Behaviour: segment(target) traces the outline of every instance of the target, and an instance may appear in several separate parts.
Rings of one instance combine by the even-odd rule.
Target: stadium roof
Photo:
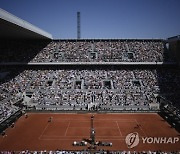
[[[0,8],[0,38],[3,39],[7,38],[10,39],[52,39],[52,35],[33,25],[24,20],[21,19],[6,11]]]
[[[175,36],[168,38],[168,41],[176,41],[180,40],[180,35],[176,35],[178,36]]]

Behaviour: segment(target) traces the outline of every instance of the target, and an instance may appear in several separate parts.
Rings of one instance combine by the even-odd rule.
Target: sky
[[[163,38],[163,39],[180,34],[180,0],[0,0],[0,8],[1,8],[30,23],[44,30],[52,35],[54,39],[73,39],[77,38],[77,12],[79,11],[81,14],[81,38],[84,39],[88,38],[91,39],[111,39],[116,38],[120,39],[127,38],[131,39],[132,38]]]

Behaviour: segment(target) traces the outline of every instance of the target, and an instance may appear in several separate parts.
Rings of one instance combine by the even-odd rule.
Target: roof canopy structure
[[[10,39],[52,39],[52,35],[33,25],[29,23],[28,22],[21,19],[6,11],[2,9],[0,9],[0,38],[3,39],[7,38]]]
[[[177,41],[179,41],[180,39],[180,35],[176,35],[178,36],[175,36],[168,38],[168,42]]]

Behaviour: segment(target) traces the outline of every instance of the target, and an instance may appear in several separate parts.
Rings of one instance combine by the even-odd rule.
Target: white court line
[[[81,127],[83,126],[79,127],[78,126],[70,127],[68,125],[68,129],[71,128],[76,128],[81,129],[82,128],[86,128],[90,129],[90,127],[89,126],[85,126]],[[106,129],[112,129],[112,127],[104,127],[98,126],[94,126],[96,130],[97,129],[101,129],[99,128]],[[69,121],[69,123],[70,123],[70,122]],[[115,128],[114,127],[114,129],[115,129]],[[44,136],[44,135],[43,134],[43,136]]]
[[[45,135],[47,136],[43,135],[41,138],[41,139],[44,138],[62,138],[66,136],[55,136],[51,135],[52,136]],[[89,138],[89,136],[67,136],[65,137],[68,138],[80,138],[85,137]],[[113,138],[124,138],[127,136],[111,136]],[[109,136],[95,136],[98,138],[105,138],[103,137],[107,138],[106,137],[108,138]],[[139,136],[142,137],[146,137],[144,136]]]
[[[135,122],[136,119],[94,119],[95,123],[97,121],[124,121],[122,122],[126,121],[131,122]],[[72,119],[54,119],[54,121],[69,121],[67,120],[71,121],[75,121],[86,122],[90,122],[90,120],[86,120]]]
[[[147,137],[147,135],[144,131],[140,125],[139,127],[145,136]],[[138,124],[137,120],[135,120],[137,125],[138,125]]]
[[[66,136],[68,130],[70,125],[70,121],[68,124],[68,127],[66,129],[64,137],[65,136]]]
[[[116,122],[119,132],[120,136],[122,136],[122,134],[119,127],[117,120]]]
[[[44,138],[42,137],[47,138],[49,137],[50,138],[66,137],[67,138],[76,138],[83,137],[81,136],[85,137],[89,137],[89,136],[82,136],[84,135],[80,136],[64,136],[60,135],[62,136],[58,135],[60,136],[54,135],[44,135],[40,138]],[[112,136],[111,137],[116,138],[123,137],[127,137],[125,136]],[[106,135],[102,136],[103,135],[99,136],[99,135],[95,137],[110,137],[108,136],[104,136]]]
[[[69,127],[72,128],[89,128],[89,126],[80,126],[82,127],[74,126]],[[70,123],[70,122],[69,121],[69,123]]]
[[[69,136],[55,135],[44,135],[40,138],[44,138],[42,137],[46,138],[50,137],[48,138],[57,138],[59,137],[64,138],[62,137],[71,138],[76,138],[83,137],[81,136]],[[82,136],[84,137],[88,137],[90,136]]]
[[[39,139],[42,140],[67,140],[71,141],[72,140],[76,140],[74,139]],[[100,140],[125,140],[123,139],[105,139],[101,138],[103,139],[97,139]],[[81,140],[80,138],[79,140]],[[78,139],[77,138],[77,140],[78,140]]]
[[[94,129],[105,128],[103,129],[107,128],[111,128],[112,130],[112,127],[105,127],[97,126],[93,126],[96,128]],[[79,126],[75,127],[76,126],[72,127],[69,128],[88,128],[90,129],[90,127],[86,126],[88,127],[82,126],[84,127],[77,127]]]
[[[134,121],[124,121],[128,119],[122,119],[120,120],[118,119],[118,120],[116,120],[116,121],[114,119],[111,119],[111,121],[115,121],[119,131],[119,133],[121,135],[121,137],[127,137],[122,135],[121,131],[120,131],[120,128],[118,122],[136,122],[136,124],[138,124],[137,120],[136,119],[133,119]],[[68,122],[68,126],[66,129],[64,136],[58,136],[56,135],[56,137],[64,137],[65,135],[66,137],[78,137],[78,136],[66,136],[67,135],[67,132],[69,128],[71,128],[70,126],[70,123],[71,123],[70,121]],[[47,136],[48,137],[51,137],[47,135],[43,135],[46,130],[48,127],[50,123],[48,123],[39,137],[39,139],[43,138],[43,136],[45,137]],[[108,129],[112,127],[95,127],[99,129],[99,128],[102,128],[103,129],[103,128],[108,128]],[[72,128],[89,128],[89,127],[72,127]],[[140,128],[141,129],[144,135],[148,136],[146,134],[141,127]],[[106,137],[106,136],[99,136],[99,137]],[[79,137],[84,137],[84,136],[79,136]],[[61,119],[62,122],[64,119],[63,120]],[[86,121],[86,122],[89,122],[89,121]],[[55,136],[52,136],[52,137],[55,137]],[[53,119],[53,121],[55,120]],[[80,122],[82,122],[81,120]],[[99,119],[97,120],[98,121]],[[103,119],[104,120],[104,119]],[[57,121],[57,120],[56,120]],[[122,120],[123,120],[123,121]],[[97,136],[98,137],[98,136]],[[108,136],[107,137],[108,137]],[[114,136],[115,137],[115,136]],[[53,140],[53,139],[52,139]]]
[[[71,139],[62,139],[58,138],[60,139],[39,139],[42,140],[69,140],[69,141],[77,139],[78,140],[82,140],[80,139],[75,138]],[[126,140],[123,138],[117,139],[107,138],[103,139],[105,138],[99,138],[96,140]],[[140,140],[142,140],[141,137]]]
[[[39,139],[43,136],[45,135],[43,135],[47,128],[48,128],[49,124],[50,123],[48,123],[42,132],[38,139],[41,140]]]

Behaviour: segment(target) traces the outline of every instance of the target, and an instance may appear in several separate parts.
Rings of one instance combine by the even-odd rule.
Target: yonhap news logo
[[[127,147],[131,149],[137,146],[138,146],[139,142],[140,144],[140,139],[142,140],[142,144],[174,144],[180,141],[180,138],[178,137],[142,137],[140,138],[139,134],[136,132],[132,132],[134,133],[130,133],[126,136],[125,141],[127,145]]]
[[[139,144],[139,134],[137,132],[133,132],[133,133],[128,134],[125,139],[125,141],[127,145],[128,148],[133,148]]]

